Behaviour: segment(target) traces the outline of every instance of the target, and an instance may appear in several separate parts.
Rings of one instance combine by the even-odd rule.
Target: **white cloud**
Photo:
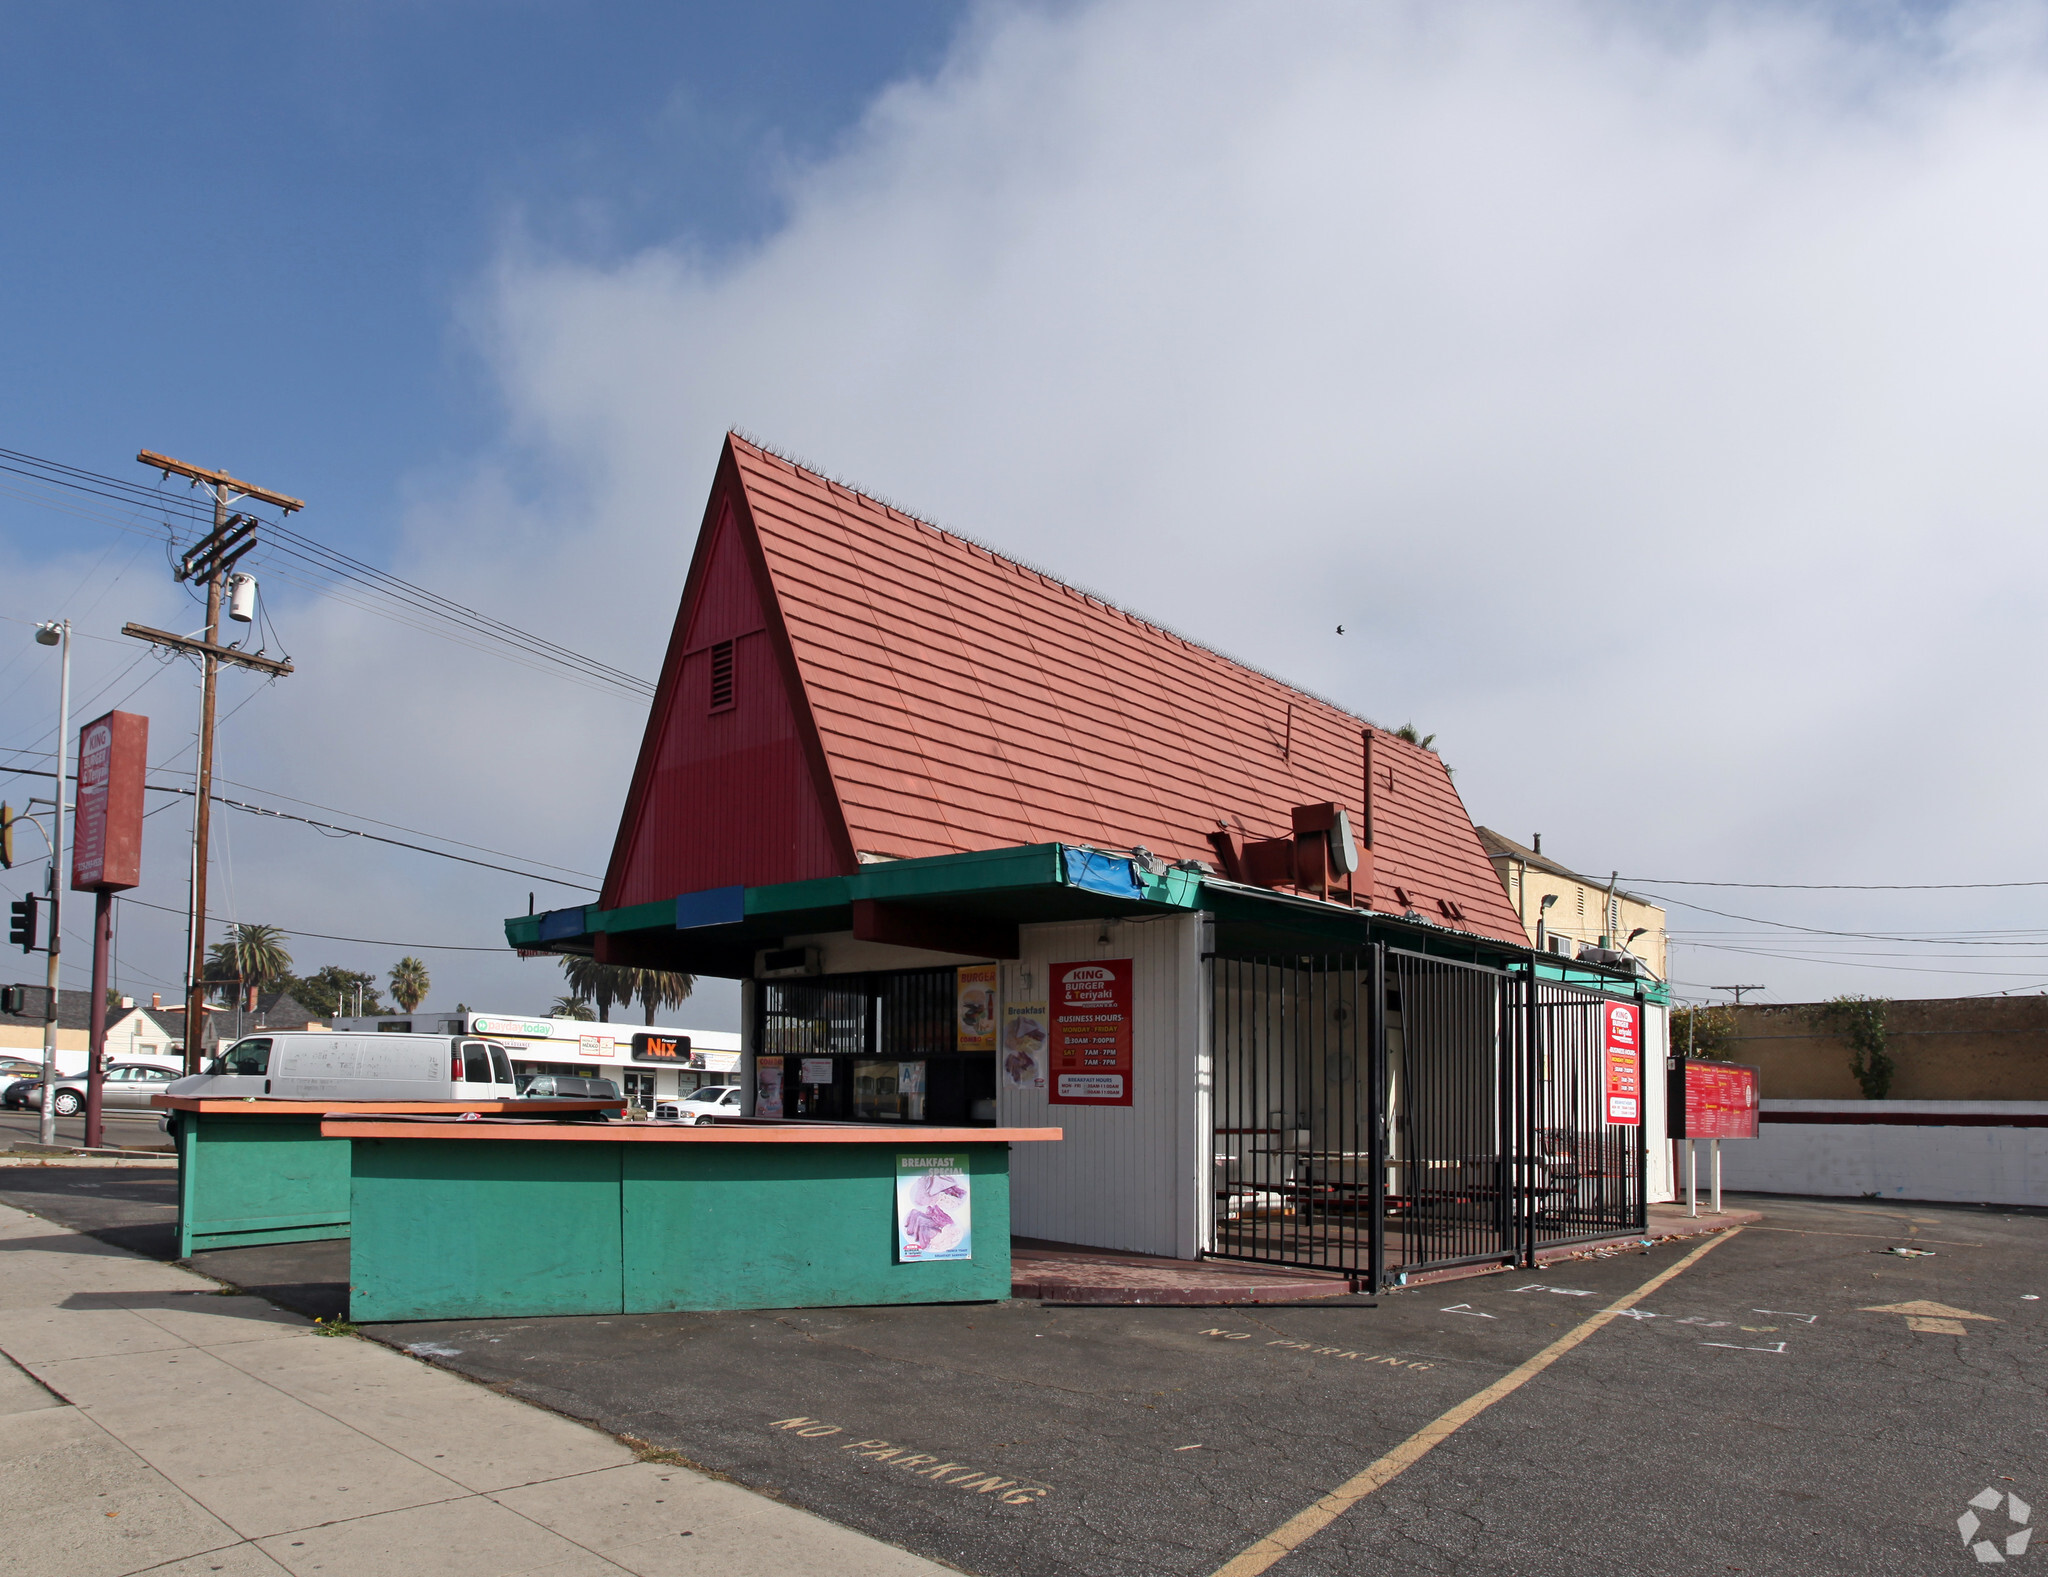
[[[2048,874],[2033,786],[2048,764],[2033,717],[2048,448],[2035,435],[2048,377],[2048,218],[2035,198],[2048,171],[2048,14],[2038,4],[1658,7],[1470,1],[1248,7],[1207,0],[1113,0],[1057,9],[986,8],[936,76],[892,87],[834,155],[791,176],[785,224],[752,251],[714,254],[694,239],[600,263],[509,245],[468,320],[507,405],[502,453],[459,482],[421,481],[404,574],[649,675],[665,642],[722,429],[729,423],[1379,718],[1436,730],[1476,816],[1596,871],[1787,881],[1995,880]],[[604,861],[642,719],[634,710],[333,609],[299,615],[309,661],[250,746],[280,789],[345,806],[433,805],[431,829],[594,869]],[[531,884],[448,866],[445,880],[341,844],[308,879],[299,840],[260,901],[311,901],[349,935],[491,933]],[[1844,989],[1931,995],[2048,981],[2047,944],[1957,966],[1987,974],[1880,973],[1703,952],[1680,955],[1681,980],[1766,980],[1779,1000]],[[1847,930],[2027,926],[2031,894],[1848,898],[1747,892],[1701,902]],[[485,989],[545,1001],[533,965],[477,964]]]
[[[1989,880],[2048,872],[2031,790],[2045,762],[2031,724],[2048,450],[2035,435],[2048,359],[2048,221],[2032,198],[2048,169],[2042,9],[2026,4],[1907,8],[1169,4],[1135,0],[1051,12],[990,8],[937,77],[891,89],[840,152],[794,179],[785,227],[750,254],[712,266],[687,242],[601,265],[517,254],[502,268],[490,341],[518,432],[589,488],[588,537],[604,554],[674,566],[693,531],[720,430],[728,421],[1380,717],[1437,729],[1476,814],[1598,870],[1776,880]],[[1847,929],[2024,925],[2032,906],[1973,897],[1852,901],[1750,893],[1714,906]],[[1904,995],[2020,984],[2010,976],[1884,974],[1692,953],[1683,978],[1767,978],[1779,997],[1854,987]],[[677,585],[645,589],[651,621]],[[1968,968],[2030,970],[2028,956]]]

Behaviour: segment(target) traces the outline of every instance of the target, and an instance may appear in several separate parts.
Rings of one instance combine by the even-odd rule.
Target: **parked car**
[[[122,1063],[108,1066],[103,1083],[102,1110],[109,1111],[149,1107],[151,1095],[167,1090],[179,1071],[163,1065]],[[86,1108],[88,1085],[86,1074],[60,1077],[54,1086],[53,1109],[58,1116],[73,1117]],[[42,1097],[40,1078],[18,1080],[0,1094],[0,1104],[13,1109],[40,1109]]]
[[[707,1086],[676,1102],[657,1103],[653,1116],[655,1121],[673,1121],[688,1125],[715,1121],[721,1117],[738,1117],[743,1115],[742,1092],[740,1086]]]
[[[570,1075],[529,1075],[519,1093],[526,1098],[543,1099],[599,1099],[624,1101],[618,1083],[608,1078]]]
[[[312,1100],[396,1100],[451,1101],[514,1098],[518,1092],[507,1050],[497,1043],[460,1036],[293,1031],[243,1038],[214,1060],[204,1073],[173,1080],[162,1092],[175,1096],[242,1097],[249,1096]]]
[[[16,1110],[29,1108],[31,1104],[40,1102],[40,1076],[34,1077],[17,1077],[0,1085],[0,1109]]]

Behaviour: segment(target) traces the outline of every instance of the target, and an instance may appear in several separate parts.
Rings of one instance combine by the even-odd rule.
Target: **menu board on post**
[[[1672,1066],[1670,1085],[1670,1137],[1677,1139],[1753,1139],[1759,1137],[1759,1097],[1758,1068],[1700,1059],[1678,1059]]]
[[[781,1118],[784,1114],[783,1080],[784,1072],[782,1055],[756,1056],[756,1089],[755,1116]]]
[[[961,1052],[994,1052],[998,1047],[999,1018],[997,1008],[1000,966],[995,964],[960,966],[956,972],[956,1049]]]
[[[139,886],[145,761],[147,749],[148,718],[115,710],[82,727],[79,742],[71,888],[81,891],[119,891]]]
[[[1611,1002],[1605,1006],[1605,1117],[1608,1124],[1639,1125],[1641,1121],[1641,1064],[1640,1011],[1637,1005]]]
[[[971,1184],[967,1156],[960,1154],[898,1154],[896,1173],[897,1256],[900,1263],[959,1260],[971,1260]]]
[[[1061,962],[1051,966],[1051,1086],[1047,1099],[1054,1104],[1129,1107],[1132,1103],[1131,959]]]

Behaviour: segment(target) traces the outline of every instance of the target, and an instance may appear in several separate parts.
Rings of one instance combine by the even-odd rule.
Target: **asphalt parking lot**
[[[1307,1308],[1045,1308],[1031,1303],[406,1324],[367,1333],[504,1390],[590,1421],[899,1545],[991,1577],[1212,1574],[1416,1434],[1698,1249],[1686,1243]],[[1956,1522],[1987,1488],[2048,1506],[2048,1366],[2042,1353],[2048,1212],[1746,1198],[1764,1222],[1723,1236],[1684,1269],[1497,1400],[1272,1563],[1276,1573],[1915,1573],[1978,1568]],[[0,1199],[147,1251],[167,1254],[171,1175],[51,1170],[0,1175]],[[301,1308],[332,1313],[342,1297],[346,1245],[329,1243],[204,1254],[198,1268]],[[2020,1533],[2008,1501],[1979,1512],[1978,1538]]]

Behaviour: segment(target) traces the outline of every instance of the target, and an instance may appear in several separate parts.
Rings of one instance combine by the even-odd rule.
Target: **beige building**
[[[174,1060],[176,1036],[147,1009],[137,1006],[132,999],[124,999],[121,1005],[108,1011],[106,1050],[110,1060]],[[0,1054],[39,1062],[43,1051],[46,987],[26,986],[23,1014],[0,1014]],[[90,998],[85,992],[67,991],[59,997],[59,1019],[56,1039],[59,1072],[67,1075],[85,1071],[89,1043]]]
[[[1666,916],[1663,908],[1623,891],[1610,892],[1608,884],[1565,867],[1541,853],[1539,834],[1531,846],[1524,846],[1485,827],[1479,827],[1479,839],[1523,925],[1533,947],[1574,957],[1582,946],[1613,949],[1633,954],[1659,981],[1668,978]]]

